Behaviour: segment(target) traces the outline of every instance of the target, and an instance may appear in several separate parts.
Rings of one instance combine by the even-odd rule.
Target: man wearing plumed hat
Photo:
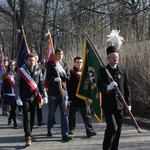
[[[115,89],[115,86],[117,86],[121,93],[124,97],[128,106],[128,107],[131,112],[131,101],[130,97],[131,97],[129,84],[127,75],[126,71],[122,66],[118,65],[119,61],[119,53],[118,51],[122,43],[123,38],[119,36],[119,31],[115,30],[113,30],[108,37],[109,37],[108,41],[112,42],[112,46],[110,46],[106,49],[107,55],[108,65],[107,63],[106,68],[100,68],[97,83],[99,91],[102,93],[102,107],[105,118],[106,124],[106,129],[104,135],[103,146],[103,150],[118,150],[120,136],[121,134],[122,122],[124,105],[117,93]],[[113,78],[113,81],[111,81],[106,72],[107,68]]]

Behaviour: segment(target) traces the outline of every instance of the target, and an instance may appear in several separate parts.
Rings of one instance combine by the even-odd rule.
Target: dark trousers
[[[23,111],[22,110],[22,106],[18,106],[19,112]]]
[[[31,101],[24,101],[23,104],[23,123],[24,127],[25,137],[30,136],[31,136],[32,131],[34,123],[35,114],[35,110],[37,106],[37,102],[35,101],[29,102]]]
[[[41,123],[43,119],[42,116],[42,107],[38,105],[37,108],[37,119],[38,123]]]
[[[93,128],[91,119],[90,114],[91,114],[90,107],[91,106],[81,106],[83,107],[78,106],[72,107],[74,106],[70,106],[69,115],[69,130],[74,130],[76,126],[76,114],[78,110],[79,110],[83,119],[85,125],[86,131],[87,134],[92,131],[93,131]]]
[[[10,105],[10,115],[8,119],[10,122],[12,118],[13,121],[15,126],[17,124],[16,119],[16,105]]]
[[[104,136],[103,146],[103,150],[118,150],[119,141],[121,133],[122,123],[123,111],[121,110],[113,110],[115,111],[107,110],[103,109],[106,122],[106,128]]]

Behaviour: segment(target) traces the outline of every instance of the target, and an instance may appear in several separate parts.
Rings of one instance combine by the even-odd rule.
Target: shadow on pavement
[[[0,150],[10,150],[14,149],[18,150],[25,149],[25,146],[2,146],[1,145]]]
[[[8,144],[12,143],[15,143],[24,141],[24,137],[22,136],[15,136],[17,137],[13,136],[12,138],[11,134],[8,138],[8,134],[7,136],[0,137],[0,143],[10,143]]]

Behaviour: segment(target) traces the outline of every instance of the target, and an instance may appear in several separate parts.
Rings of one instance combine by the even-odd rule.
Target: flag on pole
[[[49,61],[54,61],[54,55],[53,44],[52,37],[50,31],[47,31],[49,32],[45,35],[48,36],[49,36],[48,43],[48,47],[46,57],[47,62],[48,61],[51,60]]]
[[[20,69],[24,63],[25,65],[25,57],[29,52],[30,54],[30,52],[27,42],[23,27],[22,28],[22,36],[20,48],[18,52],[17,59],[17,65]]]
[[[49,36],[48,44],[47,57],[47,61],[52,61],[55,67],[56,66],[60,68],[58,69],[63,69],[62,66],[57,63],[56,65],[56,63],[55,56],[54,58],[55,53],[53,43],[51,34],[49,30],[48,29],[48,33],[44,36]],[[62,90],[62,82],[60,82],[58,83],[61,96],[62,97],[62,101],[64,109],[64,113],[65,113],[67,117],[68,115],[68,111],[64,97]],[[47,80],[46,79],[46,75],[45,77],[45,82],[44,80],[45,86],[46,87],[48,87],[49,84]],[[57,74],[60,79],[60,75],[58,71]],[[46,73],[46,68],[45,71]]]
[[[101,95],[98,90],[97,85],[97,81],[98,71],[102,65],[98,58],[97,54],[90,41],[86,38],[85,37],[84,46],[84,55],[83,64],[82,73],[78,86],[76,96],[91,103],[93,103],[92,104],[94,111],[94,115],[98,120],[98,121],[102,122],[102,116],[101,99]]]
[[[48,33],[47,33],[44,35],[49,37],[48,42],[48,46],[46,56],[46,60],[49,61],[53,61],[54,63],[54,50],[52,38],[50,31],[48,29]],[[48,84],[49,84],[48,80],[46,80],[46,70],[47,72],[46,68],[44,72],[44,77],[43,78],[45,87],[48,88]]]
[[[4,55],[2,49],[0,49],[0,76],[2,76],[6,71],[4,61]]]

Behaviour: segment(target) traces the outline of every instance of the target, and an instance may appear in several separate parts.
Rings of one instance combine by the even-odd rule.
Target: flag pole
[[[129,109],[127,104],[125,100],[118,87],[116,86],[115,85],[115,90],[116,90],[119,96],[124,104],[127,111],[131,119],[134,123],[135,126],[138,133],[141,133],[141,130],[132,113]],[[109,71],[105,66],[100,56],[97,51],[97,50],[93,44],[90,38],[86,32],[86,36],[89,41],[93,47],[103,67],[104,67],[107,74],[111,81],[111,82],[114,81],[114,80]]]
[[[61,95],[64,108],[64,112],[67,117],[68,115],[68,111],[65,101],[62,89],[62,82],[58,82],[59,86],[60,93]],[[52,37],[50,32],[48,29],[49,39],[52,45],[52,51],[54,58],[54,65],[57,66],[55,56],[54,46],[52,41]],[[60,75],[58,71],[56,70],[58,76],[60,79]]]
[[[2,62],[1,61],[2,72],[2,76],[5,72],[6,74],[6,69],[4,63],[4,54],[2,48],[3,47],[0,47],[0,51]]]
[[[22,26],[22,32],[25,42],[28,52],[29,54],[30,52],[27,41],[24,29],[23,24]]]

